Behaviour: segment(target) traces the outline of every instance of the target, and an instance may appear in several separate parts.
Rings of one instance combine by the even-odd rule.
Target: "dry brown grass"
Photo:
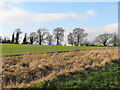
[[[84,69],[96,66],[99,66],[103,64],[111,62],[111,60],[117,60],[118,58],[118,48],[112,48],[110,49],[104,49],[86,50],[74,51],[58,53],[49,53],[33,54],[29,54],[18,56],[4,56],[2,57],[3,65],[3,87],[20,87],[25,85],[29,85],[28,86],[39,81],[50,78],[55,75],[65,74],[65,73],[77,71],[84,70]]]

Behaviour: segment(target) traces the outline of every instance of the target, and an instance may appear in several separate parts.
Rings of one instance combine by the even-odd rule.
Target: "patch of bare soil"
[[[111,62],[111,60],[118,60],[118,48],[114,48],[110,49],[101,49],[87,50],[73,51],[57,53],[47,53],[31,54],[27,54],[19,56],[2,56],[2,60],[3,64],[2,69],[2,73],[3,81],[2,79],[3,87],[8,88],[23,87],[21,86],[28,85],[28,86],[32,83],[34,83],[51,77],[55,75],[69,73],[67,72],[71,72],[83,70],[96,66],[99,66],[103,64]]]

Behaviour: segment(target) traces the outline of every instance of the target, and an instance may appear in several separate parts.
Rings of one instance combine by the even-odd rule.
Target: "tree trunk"
[[[39,37],[39,44],[40,46],[42,41],[41,38],[41,34]]]
[[[79,44],[79,35],[77,41],[77,47]]]
[[[103,45],[106,46],[107,46],[105,42]]]
[[[59,38],[57,36],[57,47],[59,44]]]

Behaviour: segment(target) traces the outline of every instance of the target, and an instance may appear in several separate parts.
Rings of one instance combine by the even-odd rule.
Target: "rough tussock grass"
[[[48,88],[46,89],[51,88],[57,89],[74,88],[78,88],[76,89],[81,88],[120,88],[120,61],[112,61],[112,62],[108,64],[108,63],[104,65],[97,67],[87,69],[83,71],[70,72],[66,74],[59,75],[50,80],[51,79],[47,80],[46,80],[41,83],[37,83],[29,87],[32,88]]]
[[[118,60],[118,52],[117,48],[113,48],[109,49],[104,49],[86,50],[74,51],[58,53],[50,53],[32,54],[27,54],[19,56],[10,56],[12,57],[6,56],[8,57],[4,56],[2,57],[3,63],[3,87],[21,87],[26,86],[28,87],[35,83],[40,82],[44,80],[46,80],[54,76],[59,75],[66,74],[70,72],[80,71],[88,69],[92,67],[103,65],[103,64],[111,62],[113,60]]]

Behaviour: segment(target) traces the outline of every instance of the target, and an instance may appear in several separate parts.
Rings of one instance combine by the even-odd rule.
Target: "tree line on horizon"
[[[104,33],[97,36],[93,42],[88,41],[87,39],[88,33],[85,33],[85,30],[81,28],[74,28],[74,30],[72,32],[68,33],[67,38],[67,43],[72,46],[110,46],[108,45],[114,46],[118,46],[118,37],[117,33]],[[53,34],[50,34],[46,28],[41,28],[36,31],[38,32],[31,32],[28,37],[27,33],[24,34],[24,37],[22,41],[22,44],[36,44],[43,45],[47,43],[49,45],[53,45],[62,46],[62,42],[64,41],[64,34],[65,30],[61,27],[58,27],[53,30]],[[20,44],[20,36],[23,32],[19,28],[14,31],[12,35],[12,37],[11,41],[9,37],[4,37],[3,39],[0,35],[0,41],[1,43],[5,43]]]

